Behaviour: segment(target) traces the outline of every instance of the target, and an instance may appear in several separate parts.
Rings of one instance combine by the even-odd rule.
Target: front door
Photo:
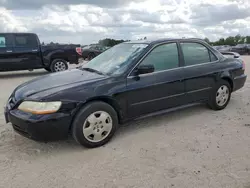
[[[15,60],[14,56],[13,55],[12,40],[12,36],[8,34],[0,34],[0,71],[9,70],[13,70],[13,64]]]
[[[180,105],[184,102],[185,95],[184,94],[184,83],[182,82],[183,68],[180,67],[179,58],[178,48],[176,43],[165,43],[157,46],[153,48],[151,52],[141,61],[139,65],[153,65],[155,69],[153,73],[144,74],[137,76],[133,76],[133,72],[128,76],[127,80],[127,84],[128,114],[129,118],[133,118],[150,113]]]

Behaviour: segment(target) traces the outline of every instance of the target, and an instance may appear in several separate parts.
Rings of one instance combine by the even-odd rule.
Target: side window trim
[[[211,49],[204,44],[198,41],[180,41],[179,44],[180,44],[181,52],[183,55],[183,59],[184,63],[183,67],[188,67],[199,66],[208,64],[213,63],[215,63],[219,61],[219,58],[213,53]],[[210,61],[210,62],[201,63],[192,65],[186,65],[184,56],[183,49],[181,45],[183,43],[194,43],[199,44],[203,46],[207,49]],[[211,57],[210,53],[211,53],[215,56],[217,60],[215,61],[211,61]]]
[[[143,61],[155,48],[160,46],[162,45],[175,43],[176,45],[178,56],[178,67],[165,70],[155,72],[151,73],[149,73],[141,75],[141,76],[152,75],[150,74],[155,74],[167,71],[169,71],[182,68],[181,63],[180,50],[178,45],[178,41],[172,41],[168,42],[165,42],[158,44],[155,45],[145,54],[144,55],[136,64],[131,70],[127,76],[127,78],[130,78],[135,76],[131,75],[135,69],[135,68],[139,66]]]

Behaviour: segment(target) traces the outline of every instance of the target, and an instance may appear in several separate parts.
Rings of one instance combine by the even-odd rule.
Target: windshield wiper
[[[90,68],[87,67],[83,67],[80,69],[85,70],[90,72],[94,72],[101,75],[105,75],[105,74],[97,70]]]

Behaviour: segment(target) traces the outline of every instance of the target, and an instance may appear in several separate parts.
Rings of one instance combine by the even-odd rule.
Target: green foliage
[[[204,39],[206,42],[212,45],[228,45],[232,46],[234,45],[241,44],[245,43],[250,44],[250,36],[243,36],[239,34],[235,36],[231,36],[224,38],[220,38],[218,41],[212,42],[207,38]],[[101,46],[106,46],[111,47],[115,45],[130,40],[117,40],[109,38],[105,38],[107,39],[99,40],[98,44],[103,45]],[[139,40],[146,40],[147,38],[148,37],[146,37],[138,39]]]
[[[221,38],[217,41],[213,42],[210,42],[208,38],[205,38],[204,40],[209,43],[213,45],[231,45],[231,46],[239,44],[243,44],[245,43],[250,44],[250,36],[242,36],[239,34],[235,36],[230,36],[226,38]]]
[[[113,47],[114,46],[120,43],[125,42],[125,40],[118,40],[107,38],[106,39],[100,40],[99,40],[98,44],[102,45],[103,46]]]
[[[207,38],[203,39],[206,41],[204,42],[210,43],[210,40]]]

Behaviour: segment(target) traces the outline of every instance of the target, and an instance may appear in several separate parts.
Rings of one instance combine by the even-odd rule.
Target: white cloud
[[[26,31],[38,33],[42,40],[46,42],[52,41],[81,43],[83,44],[96,42],[101,39],[108,37],[119,39],[136,39],[144,37],[150,38],[171,37],[197,37],[202,38],[207,37],[213,40],[220,38],[238,34],[249,35],[250,27],[250,5],[249,1],[239,0],[202,0],[198,1],[194,0],[139,0],[133,1],[109,0],[105,6],[101,0],[84,0],[85,4],[79,4],[84,1],[74,0],[69,5],[69,1],[61,0],[47,1],[49,0],[40,0],[39,3],[30,3],[27,11],[23,5],[17,9],[15,4],[6,1],[0,0],[0,4],[10,9],[0,8],[0,32]],[[28,0],[15,1],[23,4],[28,3]]]
[[[20,20],[11,14],[11,12],[5,9],[0,7],[0,24],[1,32],[22,32],[28,31],[28,27],[27,29]]]

